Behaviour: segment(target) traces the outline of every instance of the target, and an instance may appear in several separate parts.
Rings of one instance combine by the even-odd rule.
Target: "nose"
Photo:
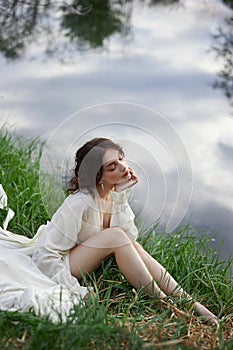
[[[120,170],[123,171],[121,172],[126,171],[127,167],[127,165],[125,161],[126,160],[121,160],[123,161],[119,161],[120,165]]]

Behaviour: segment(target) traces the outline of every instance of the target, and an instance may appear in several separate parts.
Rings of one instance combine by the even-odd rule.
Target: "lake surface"
[[[29,137],[39,136],[49,142],[42,161],[41,173],[53,167],[47,160],[54,156],[60,165],[59,180],[72,168],[72,157],[76,148],[91,137],[100,136],[111,137],[125,146],[128,163],[138,172],[140,182],[133,190],[131,203],[139,220],[146,228],[159,219],[159,228],[169,231],[188,223],[198,229],[208,230],[213,237],[219,231],[213,246],[223,237],[223,256],[233,255],[233,120],[232,77],[232,21],[233,11],[221,1],[214,0],[152,1],[76,1],[56,2],[43,0],[31,6],[17,1],[9,1],[7,5],[1,2],[0,61],[1,76],[0,87],[0,124],[14,125],[16,133]]]

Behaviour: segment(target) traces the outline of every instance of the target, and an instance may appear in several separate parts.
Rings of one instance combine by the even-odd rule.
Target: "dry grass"
[[[191,349],[205,350],[218,349],[223,341],[226,343],[233,338],[233,316],[227,318],[227,319],[218,330],[216,326],[211,326],[203,322],[192,313],[190,314],[185,313],[174,307],[171,310],[171,316],[166,320],[164,320],[162,325],[157,322],[152,320],[154,316],[148,316],[134,326],[140,330],[137,333],[147,344],[159,349],[166,348],[171,348],[181,344]],[[184,334],[174,340],[174,335],[177,331],[177,327],[181,326],[182,323]]]

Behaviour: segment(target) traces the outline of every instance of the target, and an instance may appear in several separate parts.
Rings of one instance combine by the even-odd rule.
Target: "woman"
[[[84,297],[88,292],[87,288],[79,286],[84,275],[90,273],[100,266],[101,262],[109,257],[114,256],[118,267],[129,283],[136,288],[142,288],[147,294],[153,298],[163,299],[172,295],[187,298],[190,302],[192,299],[177,283],[164,267],[148,254],[136,240],[138,232],[134,222],[134,215],[127,201],[127,191],[123,189],[134,185],[138,180],[134,171],[127,166],[122,148],[107,138],[95,138],[85,143],[76,153],[74,174],[70,183],[70,194],[52,218],[50,223],[41,227],[39,235],[32,258],[41,272],[57,283]],[[217,324],[217,318],[209,310],[196,301],[193,306],[199,314],[212,323]]]

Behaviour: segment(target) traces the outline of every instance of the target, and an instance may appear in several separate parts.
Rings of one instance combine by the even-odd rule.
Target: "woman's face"
[[[103,169],[102,174],[101,181],[105,186],[109,188],[113,188],[115,184],[116,184],[127,181],[131,176],[127,165],[125,160],[121,154],[117,150],[111,149],[107,149],[103,158]]]

